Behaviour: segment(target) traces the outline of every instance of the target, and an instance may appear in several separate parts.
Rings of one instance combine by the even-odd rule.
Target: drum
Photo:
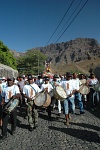
[[[43,105],[43,107],[48,107],[50,105],[51,101],[51,96],[48,94],[46,94],[46,101]]]
[[[34,100],[35,105],[38,106],[43,106],[46,101],[47,97],[45,92],[41,93],[39,93],[37,94],[35,99]]]
[[[79,90],[82,95],[86,95],[90,92],[90,88],[88,86],[84,85],[80,85],[80,89]]]
[[[64,89],[60,86],[56,86],[54,89],[54,97],[58,100],[62,100],[68,97],[67,96],[67,95]]]
[[[93,86],[93,89],[98,92],[100,92],[100,82],[96,84]]]
[[[4,106],[3,111],[7,113],[11,113],[18,105],[19,104],[19,100],[17,99],[10,99],[12,100],[8,100],[10,101]]]

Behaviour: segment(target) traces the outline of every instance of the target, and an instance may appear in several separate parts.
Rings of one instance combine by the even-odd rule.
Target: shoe
[[[0,140],[3,141],[8,137],[6,136],[2,136],[1,138],[0,136]]]
[[[14,135],[15,134],[15,130],[13,130],[12,132],[11,130],[11,135]]]
[[[35,130],[38,126],[38,124],[35,124],[34,127]]]
[[[80,114],[84,114],[86,112],[82,111],[81,110]]]
[[[31,131],[33,131],[33,127],[29,127],[29,131],[33,132]]]

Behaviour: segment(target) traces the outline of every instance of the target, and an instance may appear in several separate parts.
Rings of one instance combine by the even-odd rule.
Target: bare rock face
[[[69,41],[69,42],[53,44],[49,45],[46,47],[46,51],[45,51],[48,56],[49,56],[49,60],[52,60],[52,62],[57,63],[62,63],[62,62],[66,63],[77,62],[83,60],[89,59],[90,61],[93,57],[95,59],[96,57],[100,57],[100,46],[96,40],[95,39],[85,38],[77,38],[77,39]]]
[[[10,77],[17,77],[18,75],[18,71],[13,69],[13,68],[10,67],[2,64],[0,64],[0,78],[5,77],[5,78]]]

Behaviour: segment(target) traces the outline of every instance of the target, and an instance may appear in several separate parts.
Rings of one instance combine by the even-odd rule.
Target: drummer
[[[7,85],[4,89],[2,93],[2,103],[1,103],[3,107],[7,104],[8,104],[10,99],[18,99],[20,97],[20,93],[19,89],[17,85],[14,85],[14,78],[8,78],[7,81]],[[7,113],[3,111],[2,114],[3,121],[2,130],[2,135],[1,140],[5,140],[3,139],[7,138],[7,127],[9,119],[9,113]],[[17,113],[17,108],[16,108],[10,113],[11,125],[11,134],[13,135],[15,133],[16,127]]]
[[[89,98],[91,110],[94,111],[96,110],[97,104],[99,101],[99,93],[98,92],[94,90],[93,86],[97,84],[99,82],[97,78],[96,78],[94,73],[92,72],[90,75],[90,77],[87,82],[88,82],[88,85],[90,88]]]
[[[69,121],[71,118],[70,112],[75,113],[75,108],[74,97],[74,93],[75,93],[72,80],[72,76],[70,72],[67,72],[66,75],[66,80],[62,82],[62,86],[66,92],[67,96],[66,100],[65,98],[64,101],[64,110],[66,122],[66,126],[69,126]]]
[[[59,75],[55,74],[53,77],[53,81],[51,83],[54,89],[57,85],[58,86],[61,85],[60,78],[59,80]],[[53,95],[53,99],[52,104],[54,109],[55,105],[56,101],[57,102],[58,108],[58,116],[60,116],[61,112],[61,100],[56,100],[56,99]]]
[[[53,86],[49,83],[49,78],[48,77],[44,77],[44,83],[41,85],[41,91],[45,91],[45,92],[50,93],[53,90]],[[47,112],[48,112],[48,118],[50,121],[52,118],[51,118],[51,110],[53,110],[51,109],[51,104],[47,107]],[[52,101],[52,98],[51,101]],[[51,102],[51,103],[53,103]]]
[[[74,96],[75,98],[75,102],[78,101],[78,105],[80,110],[80,114],[84,114],[85,113],[84,110],[83,105],[82,96],[79,91],[79,86],[80,88],[81,83],[78,77],[77,73],[73,73],[73,80],[72,78],[74,88],[75,90]]]
[[[23,95],[26,99],[27,98],[28,111],[27,109],[28,113],[27,111],[28,115],[28,119],[29,127],[29,131],[31,131],[32,133],[33,129],[35,129],[38,125],[38,113],[36,105],[34,104],[34,100],[37,92],[38,94],[41,90],[38,86],[37,84],[33,83],[33,77],[32,76],[28,76],[28,79],[29,85],[25,85],[23,89]]]
[[[80,74],[79,79],[81,83],[81,85],[88,85],[87,80],[84,74]],[[85,109],[87,105],[87,95],[85,94],[83,96],[82,94],[82,99]]]

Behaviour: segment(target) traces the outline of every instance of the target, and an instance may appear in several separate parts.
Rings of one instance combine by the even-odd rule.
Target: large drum
[[[87,86],[82,84],[81,86],[80,84],[80,89],[79,90],[82,95],[86,95],[90,92],[90,88]]]
[[[43,107],[48,107],[50,105],[51,101],[51,96],[48,94],[46,94],[46,100],[44,104],[43,103]]]
[[[67,96],[67,95],[64,89],[60,86],[56,86],[54,89],[54,97],[58,100],[62,100],[68,97]]]
[[[12,100],[8,100],[10,101],[4,106],[3,111],[7,113],[11,113],[18,105],[19,104],[19,100],[17,99],[10,99]]]
[[[35,99],[34,100],[35,105],[38,106],[43,106],[45,104],[47,97],[45,92],[41,93],[39,93],[37,94]]]
[[[100,92],[100,82],[99,82],[93,86],[93,89],[98,92]]]

